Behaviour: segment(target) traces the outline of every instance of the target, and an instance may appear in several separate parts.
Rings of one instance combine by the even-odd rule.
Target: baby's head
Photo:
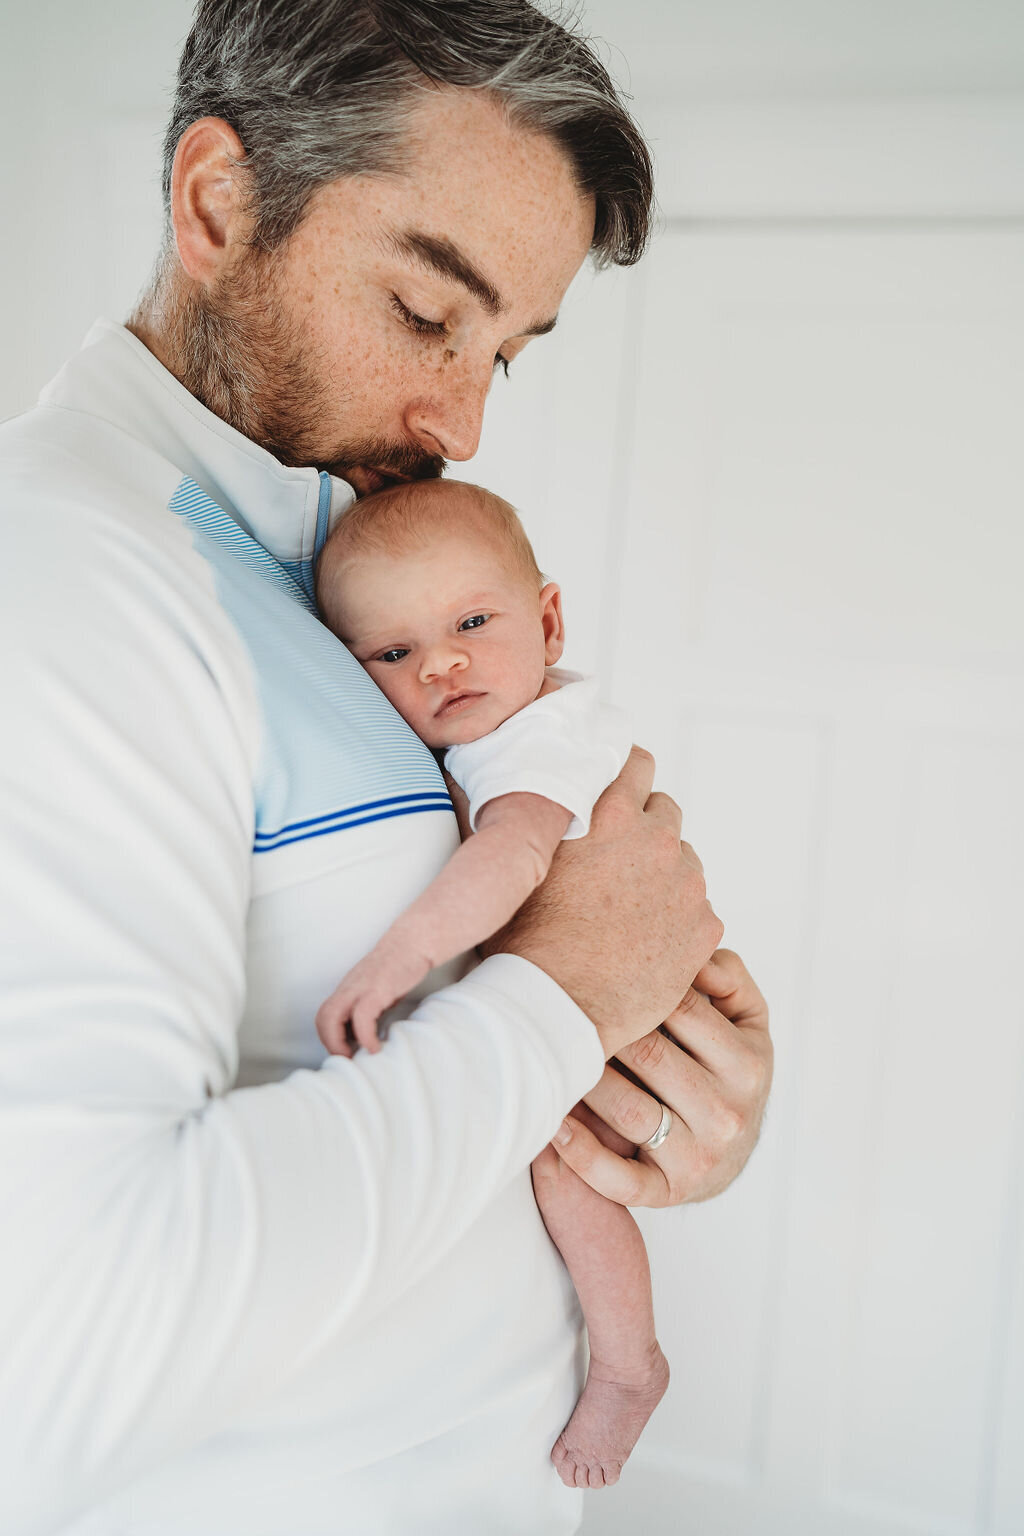
[[[324,547],[317,569],[317,597],[323,619],[351,651],[417,734],[431,747],[439,748],[479,739],[540,695],[546,667],[558,661],[564,644],[559,588],[544,581],[516,512],[504,501],[479,487],[453,481],[430,480],[400,485],[360,500],[343,517]]]

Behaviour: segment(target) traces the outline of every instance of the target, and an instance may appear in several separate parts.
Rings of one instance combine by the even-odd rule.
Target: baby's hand
[[[427,959],[393,938],[389,932],[343,979],[317,1012],[316,1025],[321,1041],[329,1052],[351,1057],[357,1044],[372,1052],[378,1051],[381,1045],[376,1028],[380,1015],[427,975],[431,967]]]

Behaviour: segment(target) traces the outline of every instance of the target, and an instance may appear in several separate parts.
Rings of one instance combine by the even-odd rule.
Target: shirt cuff
[[[566,992],[542,969],[518,955],[500,953],[483,960],[458,986],[462,988],[483,987],[505,1000],[507,1012],[520,1014],[539,1033],[543,1034],[550,1049],[557,1052],[566,1074],[567,1085],[574,1104],[598,1082],[605,1067],[604,1051],[595,1025]]]

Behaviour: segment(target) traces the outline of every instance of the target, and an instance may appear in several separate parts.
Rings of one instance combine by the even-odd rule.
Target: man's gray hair
[[[249,174],[254,245],[272,251],[296,230],[316,189],[342,176],[381,174],[401,170],[407,120],[431,84],[484,90],[502,103],[512,123],[548,136],[565,150],[582,191],[596,197],[596,219],[592,250],[598,263],[632,264],[641,257],[650,229],[653,193],[652,165],[645,142],[600,60],[572,24],[562,25],[525,0],[200,0],[181,58],[171,119],[164,142],[163,194],[168,211],[174,151],[188,124],[208,115],[225,119],[240,137]]]

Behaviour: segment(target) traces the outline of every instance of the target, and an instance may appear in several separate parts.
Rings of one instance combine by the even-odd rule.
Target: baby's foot
[[[611,1369],[592,1356],[585,1388],[568,1423],[552,1449],[551,1459],[565,1486],[594,1489],[614,1484],[646,1423],[668,1387],[669,1365],[656,1342],[648,1362],[633,1370]]]

